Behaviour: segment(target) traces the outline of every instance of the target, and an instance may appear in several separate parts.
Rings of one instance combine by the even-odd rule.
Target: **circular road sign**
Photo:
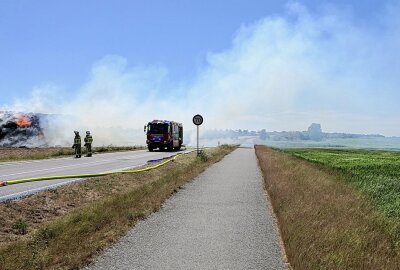
[[[201,125],[203,122],[203,117],[200,115],[198,114],[194,116],[193,119],[193,123],[196,125]]]

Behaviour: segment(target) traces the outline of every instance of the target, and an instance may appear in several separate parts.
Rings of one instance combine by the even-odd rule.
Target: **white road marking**
[[[69,160],[74,159],[72,156],[70,157],[56,157],[48,159],[32,160],[16,161],[4,162],[0,162],[0,167],[4,167],[7,166],[24,164],[35,163],[40,163],[40,162],[44,163],[48,163],[56,161],[65,160]],[[129,154],[136,153],[145,151],[147,150],[138,150],[134,151],[128,151],[118,152],[108,153],[96,154],[95,158],[96,157],[101,157],[113,155],[124,154]]]
[[[14,173],[12,174],[0,175],[0,177],[6,177],[10,176],[21,175],[25,174],[38,172],[51,171],[55,170],[60,169],[75,167],[85,167],[86,165],[99,164],[97,165],[114,161],[121,161],[117,159],[106,159],[108,160],[101,159],[103,160],[93,161],[95,162],[82,163],[70,165],[61,166],[43,169],[26,171],[22,172]],[[141,158],[147,156],[145,155],[135,155],[129,160],[133,160]],[[150,156],[154,156],[154,153],[153,155]]]
[[[72,183],[83,180],[81,179],[83,178],[78,178],[74,179],[70,179],[64,182],[59,183],[32,189],[20,192],[9,194],[0,197],[0,202],[1,202],[27,196],[41,191],[47,190],[71,183]]]
[[[72,183],[78,182],[84,180],[84,178],[78,178],[74,179],[69,179],[62,182],[56,184],[52,184],[37,188],[27,190],[20,192],[13,193],[2,196],[0,196],[0,202],[17,199],[23,197],[36,193],[46,190],[48,190],[62,186]],[[146,165],[146,163],[144,163],[139,165],[126,167],[109,171],[104,172],[105,173],[109,173],[131,169]]]
[[[29,189],[21,192],[21,191],[1,196],[0,197],[0,202],[18,199],[28,196],[32,194],[46,190],[52,189],[75,182],[82,181],[89,178],[76,178],[72,179],[65,179],[65,181],[54,184],[49,179],[49,185],[45,185],[42,187]],[[53,170],[59,168],[73,167],[85,165],[96,164],[101,164],[110,161],[122,161],[117,158],[115,159],[103,159],[93,162],[88,163],[84,163],[62,166],[55,168],[51,168],[38,170],[27,172],[22,172],[13,174],[9,174],[8,176],[12,175],[22,174],[27,173],[40,171],[44,171]],[[160,156],[158,152],[150,153],[146,151],[143,154],[136,151],[129,154],[134,154],[130,160],[146,157],[148,160],[156,156],[160,158],[164,158],[173,156],[177,153],[170,153]],[[145,161],[138,165],[132,165],[128,167],[120,168],[109,171],[97,172],[100,173],[104,173],[128,170],[143,166],[147,164]],[[181,153],[189,153],[192,151],[185,151]],[[40,162],[44,160],[33,161],[36,162]],[[123,155],[126,157],[131,155]],[[109,153],[112,154],[119,154],[117,153]],[[68,157],[63,159],[69,159]],[[6,176],[8,175],[4,175],[0,177]]]

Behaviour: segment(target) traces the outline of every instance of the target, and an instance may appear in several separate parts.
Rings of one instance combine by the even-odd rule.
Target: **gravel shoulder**
[[[227,156],[220,162],[212,166],[193,181],[186,185],[163,205],[162,209],[141,222],[116,244],[101,254],[87,269],[285,269],[278,233],[270,210],[267,205],[262,176],[257,164],[257,160],[253,149],[239,148]]]

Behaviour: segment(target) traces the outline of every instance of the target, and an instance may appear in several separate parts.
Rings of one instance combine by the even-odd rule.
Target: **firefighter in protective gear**
[[[86,131],[86,137],[84,139],[84,144],[85,142],[84,146],[86,147],[86,154],[87,152],[86,156],[88,157],[91,157],[92,155],[92,145],[93,139],[90,133],[90,131]]]
[[[74,131],[75,134],[74,143],[72,147],[73,148],[75,149],[75,157],[77,158],[81,158],[81,138],[78,131]]]

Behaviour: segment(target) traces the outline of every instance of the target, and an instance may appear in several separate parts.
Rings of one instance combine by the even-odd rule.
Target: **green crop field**
[[[400,218],[400,152],[382,151],[356,150],[313,149],[288,149],[284,151],[293,155],[338,171],[339,173],[344,174],[342,178],[351,183],[364,194],[368,196],[371,200],[386,216],[398,219]]]

